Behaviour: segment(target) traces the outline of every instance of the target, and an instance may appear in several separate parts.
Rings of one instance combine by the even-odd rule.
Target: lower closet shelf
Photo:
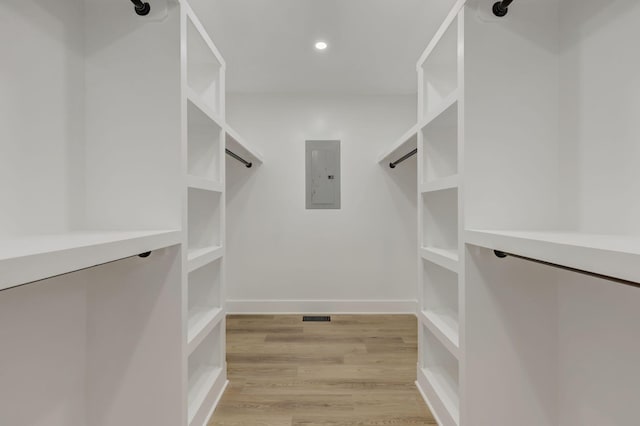
[[[16,237],[0,240],[0,290],[95,266],[181,243],[181,232],[176,230],[147,230],[145,231],[81,231],[58,234]]]
[[[440,371],[436,368],[423,368],[418,370],[418,376],[417,383],[421,392],[426,400],[438,423],[442,426],[459,425],[459,399],[456,387],[447,379],[446,374]]]
[[[210,397],[219,394],[215,391],[222,388],[224,384],[219,382],[225,381],[222,368],[207,366],[199,369],[194,373],[192,379],[189,384],[188,399],[188,425],[201,425],[195,422],[196,418],[205,420],[208,416],[210,408],[214,406],[213,402],[210,404],[204,404]],[[208,413],[201,413],[206,410]]]
[[[196,308],[189,312],[188,329],[188,336],[187,340],[188,344],[188,353],[190,354],[195,350],[211,331],[223,318],[223,309],[219,308]]]
[[[223,247],[219,246],[207,246],[209,247],[197,248],[188,250],[188,272],[191,272],[205,265],[218,259],[223,256],[224,252]]]
[[[445,249],[433,247],[422,247],[420,250],[421,257],[444,268],[448,269],[454,272],[458,272],[459,262],[459,256],[457,251],[453,249]]]
[[[455,312],[440,312],[432,310],[420,311],[420,319],[430,330],[436,337],[451,353],[455,357],[459,360],[459,346],[458,323]]]

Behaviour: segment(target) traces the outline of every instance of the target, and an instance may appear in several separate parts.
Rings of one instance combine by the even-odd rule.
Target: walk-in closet
[[[625,0],[1,0],[0,5],[0,415],[0,426],[291,426],[420,425],[467,426],[639,426],[635,399],[640,387],[640,76],[636,40],[640,40],[640,2]]]

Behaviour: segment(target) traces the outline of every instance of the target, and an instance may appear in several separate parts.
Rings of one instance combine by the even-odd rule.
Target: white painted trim
[[[409,299],[405,300],[226,300],[227,314],[297,314],[301,313],[338,314],[417,314],[417,300]]]
[[[204,422],[203,426],[205,426],[209,424],[217,407],[225,392],[229,384],[229,380],[225,380],[225,382],[214,402],[208,413],[206,417],[206,421]],[[226,371],[226,365],[224,368],[225,368]]]
[[[415,385],[419,392],[422,398],[426,404],[438,425],[438,426],[442,426],[442,422],[440,420],[438,415],[429,401],[429,400],[426,395],[419,382],[416,379],[415,384]]]

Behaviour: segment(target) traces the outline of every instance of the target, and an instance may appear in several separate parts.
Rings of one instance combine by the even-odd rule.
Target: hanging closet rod
[[[513,1],[514,0],[503,0],[495,3],[494,2],[493,8],[493,12],[495,16],[502,17],[506,16],[508,12],[508,8]]]
[[[140,16],[145,16],[149,14],[151,7],[150,9],[150,5],[148,2],[144,2],[141,0],[131,0],[135,7],[135,12]]]
[[[564,270],[606,280],[633,287],[640,288],[640,283],[610,276],[575,268],[557,264],[523,256],[496,250],[493,251],[497,258],[505,258],[509,256],[520,259],[540,264]]]
[[[152,251],[148,251],[139,254],[117,259],[94,265],[54,275],[48,276],[47,277],[23,283],[2,289],[0,292],[5,291],[32,284],[67,275],[93,268],[136,257],[145,258],[149,257],[152,253]]]
[[[228,149],[225,149],[226,154],[230,156],[240,162],[244,164],[247,168],[251,168],[252,167],[252,163],[247,161],[241,157],[234,153]]]
[[[389,164],[389,167],[393,169],[394,168],[399,164],[404,161],[411,157],[417,153],[417,148],[405,155],[399,159]]]

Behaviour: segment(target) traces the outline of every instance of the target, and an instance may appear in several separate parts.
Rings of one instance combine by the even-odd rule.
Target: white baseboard
[[[347,314],[416,314],[417,300],[406,300],[226,300],[226,309],[228,314]]]

